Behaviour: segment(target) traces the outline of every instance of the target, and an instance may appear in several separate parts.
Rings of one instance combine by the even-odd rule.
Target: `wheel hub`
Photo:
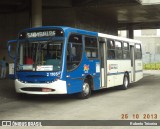
[[[86,97],[89,93],[89,84],[88,83],[84,83],[83,88],[83,92]]]

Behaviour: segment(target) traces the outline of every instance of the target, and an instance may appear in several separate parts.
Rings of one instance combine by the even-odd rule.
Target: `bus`
[[[42,95],[51,94],[72,94],[76,93],[79,98],[86,99],[91,95],[91,91],[93,91],[111,87],[119,86],[123,89],[127,89],[130,83],[136,82],[143,77],[142,52],[141,42],[136,40],[114,36],[106,34],[95,32],[78,29],[69,27],[59,26],[47,26],[43,27],[30,28],[22,30],[18,33],[18,37],[16,40],[12,40],[8,42],[8,50],[9,56],[14,59],[14,68],[14,72],[11,73],[14,75],[15,88],[16,92],[22,94],[38,94]],[[16,46],[16,50],[14,54],[12,47],[14,43]]]

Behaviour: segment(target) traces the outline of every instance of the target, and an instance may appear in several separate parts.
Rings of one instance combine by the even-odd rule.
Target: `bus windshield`
[[[62,60],[62,56],[63,40],[54,40],[44,41],[30,42],[26,40],[22,42],[20,40],[19,45],[17,63],[17,71],[59,71],[61,70]]]

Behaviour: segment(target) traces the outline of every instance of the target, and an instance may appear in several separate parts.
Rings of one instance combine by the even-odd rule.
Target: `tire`
[[[82,92],[78,93],[78,98],[81,99],[86,99],[90,97],[91,93],[91,87],[89,82],[86,78],[85,80],[82,87]]]
[[[128,88],[129,84],[129,79],[128,75],[125,74],[123,80],[123,85],[120,87],[124,90],[126,90]]]

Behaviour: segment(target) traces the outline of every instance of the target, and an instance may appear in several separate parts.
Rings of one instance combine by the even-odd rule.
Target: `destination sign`
[[[20,39],[31,38],[37,38],[52,37],[63,37],[64,35],[63,30],[59,29],[52,29],[50,30],[39,30],[24,32],[20,33],[19,36]]]
[[[56,34],[56,32],[51,30],[49,31],[35,32],[28,32],[26,33],[27,37],[28,38],[32,38],[45,37],[55,36]]]

